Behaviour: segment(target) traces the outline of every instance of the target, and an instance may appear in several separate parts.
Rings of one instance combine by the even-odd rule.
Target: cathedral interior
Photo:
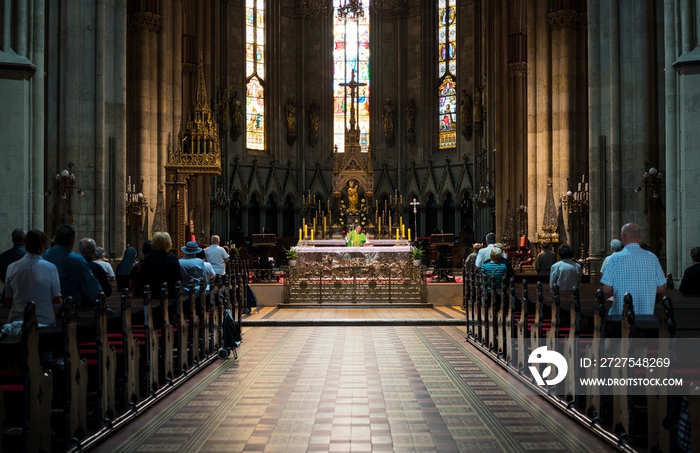
[[[622,2],[571,0],[533,0],[432,2],[397,0],[358,2],[349,1],[343,18],[329,2],[306,0],[256,1],[118,0],[105,2],[21,1],[4,6],[0,87],[4,100],[2,128],[4,178],[0,210],[5,227],[39,228],[51,232],[59,223],[73,223],[81,235],[94,237],[118,261],[127,245],[139,244],[159,229],[171,233],[177,246],[189,235],[203,242],[214,232],[228,243],[237,232],[247,236],[267,230],[293,239],[305,217],[304,194],[323,201],[313,212],[330,210],[333,224],[338,217],[337,154],[343,154],[353,106],[360,145],[369,182],[368,213],[372,219],[395,194],[401,195],[400,220],[424,237],[436,229],[481,240],[491,230],[505,243],[516,243],[523,234],[535,245],[548,236],[570,244],[595,267],[624,222],[641,224],[644,239],[674,276],[688,264],[687,251],[696,237],[700,204],[691,194],[698,190],[698,125],[697,100],[698,4],[693,0]],[[415,217],[409,202],[418,201]]]
[[[588,261],[591,282],[624,223],[639,224],[643,240],[658,257],[664,270],[677,279],[691,263],[687,250],[698,244],[700,173],[700,0],[131,0],[21,0],[3,2],[0,26],[0,149],[0,210],[3,250],[9,247],[13,228],[42,229],[50,237],[59,224],[73,224],[81,237],[92,237],[116,264],[130,245],[137,248],[159,230],[170,233],[175,251],[191,239],[206,244],[214,233],[226,244],[249,242],[252,235],[271,233],[290,246],[303,237],[336,238],[358,222],[374,238],[427,237],[436,232],[451,234],[463,248],[494,232],[499,243],[537,248],[542,241],[571,244],[577,258]]]

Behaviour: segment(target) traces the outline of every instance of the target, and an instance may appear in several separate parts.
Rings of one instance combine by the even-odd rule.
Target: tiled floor
[[[222,361],[212,365],[199,376],[98,447],[97,451],[141,452],[146,451],[210,452],[403,451],[427,452],[578,451],[609,451],[608,447],[581,427],[562,416],[542,399],[523,395],[505,379],[503,371],[464,342],[464,328],[459,326],[366,325],[364,321],[387,315],[384,309],[364,312],[359,321],[355,312],[341,311],[337,316],[355,319],[352,326],[266,326],[246,328],[238,360]],[[307,317],[330,316],[329,312],[272,310],[263,309],[258,316]],[[437,312],[393,311],[394,319],[423,319],[439,315],[442,311],[458,313],[458,309],[443,307]]]

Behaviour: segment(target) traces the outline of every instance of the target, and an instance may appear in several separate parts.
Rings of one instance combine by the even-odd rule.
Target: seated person
[[[508,269],[506,264],[501,262],[501,258],[503,252],[501,248],[494,246],[489,251],[489,259],[483,263],[480,269],[487,284],[487,288],[490,292],[493,289],[500,292],[502,284],[502,280]]]
[[[690,256],[693,264],[685,270],[683,277],[680,284],[679,291],[685,295],[700,295],[700,247],[693,247],[690,251]]]
[[[569,244],[564,244],[559,247],[559,256],[562,259],[551,266],[550,279],[550,290],[555,283],[559,288],[560,300],[570,297],[574,287],[580,287],[582,275],[582,269],[579,263],[573,261],[573,249]]]
[[[43,259],[42,256],[48,245],[48,240],[45,234],[38,230],[31,230],[26,235],[25,242],[26,254],[19,260],[11,264],[8,268],[6,279],[6,302],[12,305],[8,322],[23,321],[24,311],[27,302],[31,300],[35,302],[37,320],[39,324],[53,324],[55,320],[55,315],[62,301],[60,289],[60,282],[57,267],[52,263]]]
[[[555,253],[551,251],[551,244],[547,241],[543,241],[541,244],[542,251],[538,254],[535,260],[535,269],[539,276],[549,276],[550,274],[552,265],[556,262],[556,257]]]
[[[179,260],[181,275],[181,281],[183,293],[187,293],[190,284],[194,284],[195,290],[196,296],[209,285],[209,274],[206,269],[204,262],[201,258],[196,257],[202,250],[195,241],[189,241],[181,248],[185,256]]]
[[[349,233],[346,237],[346,246],[352,247],[361,246],[367,242],[366,235],[362,231],[362,224],[356,224],[354,230]]]
[[[137,277],[137,282],[136,287],[143,289],[146,285],[150,285],[151,296],[153,300],[159,300],[161,296],[162,283],[167,283],[169,299],[174,299],[176,294],[176,284],[182,278],[180,266],[178,258],[173,254],[168,252],[172,246],[172,240],[170,236],[167,232],[156,232],[153,236],[151,244],[152,252],[145,255],[141,261],[142,265]]]

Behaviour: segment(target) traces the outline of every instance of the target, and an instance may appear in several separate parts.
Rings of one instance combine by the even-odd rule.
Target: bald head
[[[80,254],[85,257],[93,257],[96,251],[96,244],[94,240],[90,238],[84,238],[79,242],[79,246],[78,246]]]
[[[624,246],[630,243],[639,243],[641,239],[641,230],[639,226],[634,223],[627,223],[622,227],[621,232],[621,240]]]
[[[220,240],[220,237],[218,235],[214,235],[212,236],[211,237],[211,244],[219,244]]]

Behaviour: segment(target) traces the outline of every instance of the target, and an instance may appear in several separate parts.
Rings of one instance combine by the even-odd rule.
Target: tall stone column
[[[619,237],[621,225],[635,221],[642,229],[642,240],[648,243],[654,252],[663,256],[662,239],[664,226],[663,211],[656,205],[645,211],[646,200],[643,179],[646,163],[657,168],[663,160],[664,150],[659,134],[658,112],[662,110],[658,94],[661,89],[661,73],[654,63],[660,56],[655,27],[656,11],[650,3],[600,0],[592,0],[587,3],[590,28],[588,40],[589,58],[589,154],[591,174],[590,213],[591,255],[601,258],[608,252],[610,240]]]
[[[130,123],[132,127],[129,133],[130,143],[128,151],[128,166],[134,173],[132,180],[149,202],[149,208],[140,219],[136,219],[136,229],[131,232],[137,239],[135,244],[130,244],[138,249],[143,242],[151,236],[151,227],[153,220],[153,210],[158,198],[159,161],[158,156],[158,100],[161,93],[159,86],[160,78],[164,76],[162,70],[165,64],[159,57],[158,47],[160,30],[162,26],[162,16],[157,4],[143,4],[139,3],[136,10],[129,11],[128,26],[130,37],[130,49],[134,52],[129,59],[132,77],[129,81],[130,100],[129,113],[135,120]]]
[[[549,1],[531,0],[528,4],[528,24],[532,24],[532,28],[528,28],[528,64],[530,71],[528,79],[529,94],[528,109],[530,118],[528,122],[529,148],[528,155],[529,163],[528,204],[532,215],[529,219],[529,230],[537,242],[536,232],[540,233],[544,216],[547,188],[547,179],[551,178],[554,198],[559,220],[559,241],[571,242],[570,214],[561,211],[560,198],[570,187],[566,180],[580,181],[581,174],[587,173],[587,152],[585,128],[585,115],[580,114],[587,104],[586,87],[587,76],[580,62],[586,58],[585,46],[580,45],[580,37],[584,32],[586,24],[585,10],[552,10]],[[578,224],[577,219],[571,219],[574,225]]]
[[[690,264],[689,249],[698,245],[697,226],[700,221],[700,200],[696,195],[700,190],[700,181],[697,177],[700,172],[700,114],[697,107],[697,100],[700,94],[700,3],[692,0],[666,0],[664,4],[665,56],[665,141],[667,152],[665,162],[666,169],[665,182],[667,271],[678,279]]]
[[[539,242],[538,235],[541,231],[547,192],[547,179],[551,177],[552,167],[552,116],[550,107],[551,101],[552,72],[551,63],[552,56],[551,43],[551,36],[547,22],[547,15],[549,2],[545,0],[528,0],[527,8],[528,20],[528,77],[527,81],[528,91],[528,185],[528,229],[532,242]]]
[[[0,183],[0,218],[4,219],[5,228],[8,232],[15,228],[44,228],[44,99],[44,29],[44,0],[5,2],[0,7],[3,19],[0,49],[0,96],[3,100],[3,120],[0,124],[0,133],[3,143],[3,149],[0,158],[3,174]],[[0,238],[0,245],[5,249],[11,246],[9,233]]]

